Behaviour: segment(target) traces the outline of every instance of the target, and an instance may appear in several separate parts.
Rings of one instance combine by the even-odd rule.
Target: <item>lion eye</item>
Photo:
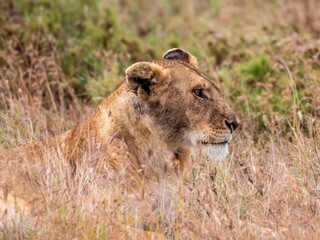
[[[194,95],[199,98],[204,99],[208,99],[206,95],[204,93],[203,89],[194,89],[193,92]]]

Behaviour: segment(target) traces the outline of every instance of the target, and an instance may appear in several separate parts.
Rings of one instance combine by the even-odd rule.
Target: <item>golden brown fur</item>
[[[55,138],[5,151],[0,160],[0,202],[10,202],[10,197],[15,196],[24,205],[35,200],[39,195],[42,187],[48,185],[47,179],[43,177],[44,171],[48,171],[48,164],[51,164],[50,171],[66,171],[64,181],[71,181],[84,164],[93,168],[96,174],[106,176],[111,172],[124,174],[128,188],[136,187],[140,182],[153,179],[158,180],[169,175],[180,175],[187,169],[190,164],[192,154],[202,154],[211,159],[220,160],[226,156],[228,143],[231,139],[232,133],[238,125],[235,115],[214,83],[209,80],[198,71],[196,58],[181,49],[172,49],[166,53],[164,59],[138,63],[134,64],[126,70],[126,79],[112,94],[102,101],[93,114],[84,122],[78,125],[73,129]],[[52,163],[51,159],[59,159]]]

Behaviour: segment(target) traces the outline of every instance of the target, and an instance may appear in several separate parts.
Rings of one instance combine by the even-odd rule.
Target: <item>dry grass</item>
[[[164,184],[157,186],[158,192],[126,193],[121,186],[121,178],[107,186],[99,184],[99,178],[87,167],[79,174],[78,183],[72,189],[63,182],[64,174],[59,164],[56,172],[47,173],[48,186],[41,195],[41,212],[34,213],[37,217],[33,225],[29,225],[22,215],[14,225],[1,228],[0,239],[155,239],[163,237],[174,239],[317,239],[320,235],[320,46],[319,38],[320,20],[319,4],[317,0],[300,1],[290,0],[256,1],[189,1],[185,4],[165,0],[154,3],[145,0],[116,2],[111,0],[73,1],[9,1],[0,1],[0,148],[12,147],[39,139],[44,139],[62,132],[84,119],[93,109],[95,104],[123,79],[124,69],[133,62],[158,57],[170,47],[181,46],[198,56],[201,69],[221,85],[225,93],[242,117],[242,125],[233,142],[231,154],[227,160],[218,165],[200,159],[194,160],[192,174],[182,183],[177,183],[175,189]],[[145,232],[136,229],[150,230]]]

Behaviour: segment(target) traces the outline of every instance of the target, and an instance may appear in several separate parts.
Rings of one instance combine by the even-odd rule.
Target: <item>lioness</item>
[[[2,153],[0,161],[0,205],[18,199],[25,204],[33,201],[37,196],[37,190],[47,183],[43,176],[44,171],[49,171],[46,165],[50,159],[54,157],[65,162],[69,172],[69,176],[71,180],[84,165],[93,167],[95,174],[108,175],[110,171],[123,174],[129,187],[134,187],[141,182],[162,178],[168,175],[182,175],[190,164],[192,153],[199,153],[210,159],[221,160],[227,156],[229,143],[235,130],[238,126],[236,115],[224,98],[215,84],[198,70],[197,59],[189,53],[180,49],[171,49],[165,54],[163,59],[135,63],[126,70],[126,79],[111,95],[104,99],[94,112],[86,121],[79,124],[73,129],[51,139],[8,150]],[[55,167],[59,166],[60,162],[53,162]]]

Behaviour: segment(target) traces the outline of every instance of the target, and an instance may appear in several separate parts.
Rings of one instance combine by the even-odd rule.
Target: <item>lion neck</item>
[[[91,120],[93,126],[94,125],[93,129],[97,129],[98,142],[103,142],[103,145],[109,145],[108,148],[110,149],[108,159],[115,162],[120,165],[118,168],[125,167],[124,159],[117,159],[117,156],[125,156],[136,169],[142,169],[145,176],[156,176],[156,173],[166,171],[171,173],[172,165],[175,160],[179,150],[168,146],[160,136],[159,131],[154,124],[152,120],[147,114],[148,108],[135,94],[130,92],[124,83],[119,88],[103,101],[98,107]]]
[[[186,164],[190,162],[190,150],[186,148],[180,148],[176,146],[168,146],[166,142],[160,137],[159,130],[147,113],[148,110],[145,104],[139,100],[135,94],[130,92],[124,83],[119,88],[105,99],[97,108],[91,117],[86,121],[78,126],[69,133],[66,141],[65,154],[71,163],[77,165],[81,164],[88,159],[97,159],[100,164],[110,165],[119,172],[122,168],[132,172],[139,172],[146,178],[158,178],[162,176],[174,173],[181,173]],[[102,169],[108,169],[108,167],[98,167]]]

